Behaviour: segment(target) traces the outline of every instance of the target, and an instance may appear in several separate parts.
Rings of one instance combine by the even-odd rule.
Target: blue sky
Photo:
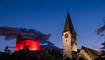
[[[100,27],[105,23],[103,23],[103,19],[105,16],[105,0],[0,0],[0,26],[5,26],[21,28],[26,28],[31,29],[29,28],[35,29],[42,32],[46,34],[52,34],[52,36],[50,40],[52,42],[57,46],[62,48],[62,32],[64,28],[64,26],[66,19],[67,12],[67,8],[69,8],[69,10],[72,22],[74,26],[75,30],[77,33],[77,42],[78,48],[81,48],[82,44],[83,45],[90,48],[98,50],[102,46],[99,44],[105,40],[95,34],[95,30]],[[15,46],[15,40],[6,41],[5,42],[4,37],[0,37],[0,45],[1,49],[5,47],[4,46],[8,45],[11,46]]]

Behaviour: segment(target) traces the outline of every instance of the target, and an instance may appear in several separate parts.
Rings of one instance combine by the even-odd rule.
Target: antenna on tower
[[[69,13],[69,8],[67,8],[67,13]]]

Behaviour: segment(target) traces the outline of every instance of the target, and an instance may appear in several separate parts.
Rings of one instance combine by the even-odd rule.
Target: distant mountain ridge
[[[60,50],[62,49],[58,47],[53,45],[40,45],[40,48],[44,49],[48,48],[46,49],[51,49],[56,48],[56,49]]]

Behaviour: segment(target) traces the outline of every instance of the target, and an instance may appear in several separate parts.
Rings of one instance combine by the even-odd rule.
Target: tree
[[[105,41],[102,43],[101,44],[103,47],[99,49],[103,49],[100,51],[105,52]]]

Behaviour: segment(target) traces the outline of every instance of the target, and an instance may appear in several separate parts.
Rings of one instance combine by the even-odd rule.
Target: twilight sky
[[[75,30],[77,33],[77,42],[78,48],[81,48],[82,44],[83,45],[90,48],[94,49],[99,50],[100,46],[101,47],[100,43],[104,41],[104,39],[95,34],[95,30],[103,25],[103,20],[105,17],[105,0],[0,0],[0,27],[4,26],[20,28],[35,29],[42,32],[43,33],[48,34],[52,34],[52,36],[50,40],[52,42],[57,46],[62,48],[62,32],[64,28],[64,26],[66,19],[67,12],[67,8],[69,8],[69,10],[72,22],[74,26]],[[4,40],[4,37],[0,37],[0,47],[1,51],[5,46],[15,46],[15,40],[11,40],[7,41]]]

